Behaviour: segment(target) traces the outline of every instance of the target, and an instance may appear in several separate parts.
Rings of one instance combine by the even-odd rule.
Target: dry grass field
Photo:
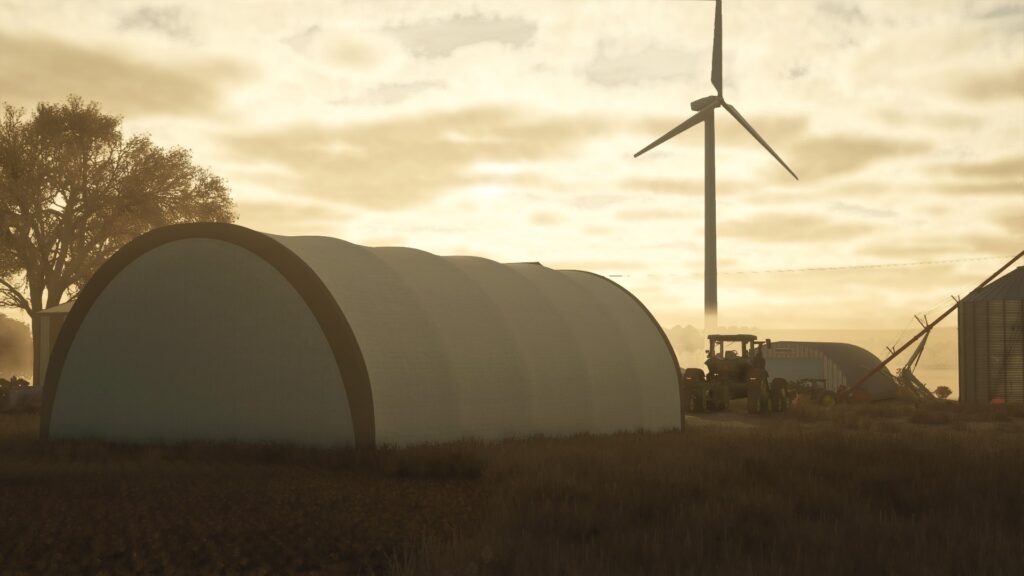
[[[84,443],[42,443],[35,439],[36,418],[29,415],[0,415],[0,574],[531,574],[992,574],[1024,575],[1024,410],[966,410],[954,403],[938,402],[919,406],[898,403],[795,410],[781,417],[758,418],[736,413],[692,418],[686,433],[636,433],[360,451],[212,445],[132,447]]]

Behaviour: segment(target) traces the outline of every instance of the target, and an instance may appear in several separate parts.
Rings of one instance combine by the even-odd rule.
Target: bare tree
[[[181,148],[161,149],[145,135],[122,136],[121,118],[102,113],[98,104],[73,96],[61,103],[40,103],[27,120],[24,111],[4,103],[0,126],[0,307],[20,308],[30,313],[56,305],[77,292],[105,260],[131,239],[155,227],[179,222],[234,221],[233,205],[224,180],[193,164],[190,152]]]

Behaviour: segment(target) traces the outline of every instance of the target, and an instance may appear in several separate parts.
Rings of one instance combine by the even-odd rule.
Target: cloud
[[[680,216],[677,212],[668,210],[646,209],[635,209],[631,210],[621,210],[616,213],[616,218],[621,220],[632,221],[659,220],[678,220]]]
[[[536,226],[556,226],[565,222],[565,218],[558,214],[552,212],[540,211],[530,213],[529,220],[529,224]]]
[[[978,231],[961,234],[949,235],[938,229],[931,234],[911,233],[886,234],[882,237],[877,236],[860,245],[855,251],[856,254],[869,257],[875,261],[891,262],[916,261],[939,261],[952,259],[999,256],[1019,251],[1019,247],[1007,238],[1006,234],[993,231],[986,221],[984,228],[979,221]]]
[[[830,1],[819,4],[817,8],[821,13],[829,17],[839,20],[846,25],[859,24],[867,24],[868,20],[860,7],[852,6],[847,2],[838,2]]]
[[[375,68],[384,62],[385,55],[376,47],[365,41],[355,38],[333,35],[324,38],[316,44],[315,52],[319,59],[330,65],[341,66],[348,69],[354,69],[367,70]]]
[[[809,72],[809,65],[798,64],[790,67],[785,73],[786,78],[791,79],[799,79],[805,77]]]
[[[634,84],[646,81],[672,79],[679,78],[686,75],[680,72],[679,62],[684,62],[695,57],[695,53],[679,49],[656,46],[649,46],[639,51],[623,53],[617,53],[611,49],[609,42],[600,42],[594,58],[585,69],[585,75],[591,81],[604,86],[616,86],[626,84]]]
[[[898,238],[887,237],[883,238],[871,238],[857,247],[854,251],[856,255],[866,257],[867,262],[879,262],[930,260],[940,260],[946,258],[954,249],[957,256],[963,254],[963,247],[953,238],[917,238],[901,233]]]
[[[963,235],[958,238],[964,246],[968,247],[970,253],[981,255],[1005,255],[1018,253],[1021,249],[1020,244],[995,230],[987,229]]]
[[[694,195],[703,194],[704,188],[704,180],[692,179],[680,179],[661,177],[638,177],[623,180],[619,186],[626,192],[644,191],[661,194]],[[728,184],[722,183],[724,188]]]
[[[187,39],[192,36],[192,32],[185,20],[180,6],[171,5],[162,7],[144,6],[131,11],[120,18],[118,28],[124,30],[135,30],[152,31],[160,33],[174,39]]]
[[[858,172],[874,165],[921,154],[931,150],[932,146],[927,141],[848,134],[837,134],[835,135],[810,137],[799,140],[791,145],[793,161],[788,163],[803,180],[821,180]]]
[[[1017,205],[1007,206],[997,212],[993,215],[993,219],[997,225],[1001,227],[1003,231],[1011,235],[1020,236],[1024,236],[1024,202]],[[1023,194],[1020,200],[1024,200]]]
[[[246,134],[234,133],[223,138],[232,154],[250,161],[270,163],[286,169],[284,173],[263,177],[263,184],[275,186],[279,193],[320,198],[378,210],[400,210],[431,201],[457,189],[493,183],[496,177],[473,170],[482,163],[527,163],[562,158],[608,127],[602,119],[585,116],[534,116],[514,108],[493,106],[469,108],[453,111],[428,111],[418,114],[343,125],[305,124]]]
[[[931,112],[915,108],[900,109],[896,108],[889,108],[878,112],[878,116],[888,125],[899,127],[908,127],[939,128],[952,131],[977,128],[985,122],[981,117],[971,114],[949,110]]]
[[[730,218],[719,224],[718,231],[720,237],[750,239],[765,243],[810,243],[817,244],[841,240],[853,239],[869,233],[876,226],[866,222],[841,221],[823,213],[791,211],[771,210],[754,213],[742,218]]]
[[[930,172],[936,175],[935,180],[927,186],[931,189],[946,194],[962,196],[975,196],[979,195],[1015,197],[1024,201],[1024,156],[1012,156],[998,157],[988,160],[933,165]],[[940,179],[943,174],[956,178],[956,180],[944,180]]]
[[[861,216],[876,218],[891,218],[897,216],[896,211],[889,209],[883,209],[842,201],[838,201],[831,204],[830,207],[837,212],[843,212]]]
[[[603,194],[593,193],[589,193],[576,196],[572,199],[573,207],[585,209],[599,209],[629,201],[629,197],[622,194],[613,194],[607,193]]]
[[[979,179],[988,179],[1017,181],[1024,186],[1024,156],[1010,156],[977,162],[939,165],[935,167],[936,171],[947,173],[966,178]]]
[[[39,101],[60,101],[73,92],[86,99],[99,101],[105,109],[128,115],[167,115],[205,113],[216,109],[225,90],[249,75],[248,69],[227,60],[212,60],[173,63],[146,61],[118,52],[45,37],[19,37],[0,32],[0,94],[9,103],[30,106]]]
[[[602,237],[607,237],[614,234],[615,230],[612,227],[603,225],[587,225],[582,228],[583,233],[589,236]]]
[[[321,27],[318,25],[311,25],[300,32],[289,36],[281,40],[285,44],[295,50],[300,52],[306,50],[315,39],[315,38],[321,34]]]
[[[359,103],[366,103],[384,105],[399,103],[410,97],[431,89],[444,88],[445,84],[441,82],[429,81],[403,82],[377,84],[368,90],[360,97],[344,98],[332,102],[336,104]]]
[[[394,41],[370,30],[362,30],[358,31],[317,26],[312,26],[301,33],[283,40],[285,44],[292,48],[296,53],[308,58],[308,62],[323,67],[318,69],[321,73],[334,74],[342,73],[347,79],[355,78],[354,74],[363,74],[387,69],[401,59],[401,50]]]
[[[324,202],[305,204],[299,204],[292,202],[238,201],[239,223],[255,229],[276,234],[308,235],[314,231],[321,231],[325,234],[333,233],[338,224],[352,218],[352,214]]]
[[[1004,100],[1010,100],[1019,102],[1024,99],[1024,65],[1018,65],[1012,67],[987,71],[975,71],[970,73],[953,75],[947,82],[952,92],[967,103],[976,104],[982,102],[994,102]]]
[[[489,17],[478,14],[466,16],[457,16],[447,19],[426,20],[388,29],[413,55],[429,57],[446,57],[459,48],[481,43],[490,42],[505,44],[515,47],[524,46],[537,32],[537,23],[521,18]]]
[[[652,193],[658,195],[692,197],[696,199],[704,197],[703,165],[699,166],[691,166],[688,171],[701,175],[697,178],[643,177],[634,177],[623,179],[618,186],[625,193],[635,197],[635,193],[642,192]],[[749,193],[752,187],[751,182],[734,178],[726,178],[722,177],[723,167],[719,164],[717,178],[715,184],[716,197],[721,198],[735,197]]]
[[[981,14],[979,18],[986,19],[996,19],[1012,17],[1016,17],[1024,15],[1024,5],[1017,3],[1013,3],[1011,4],[1001,4]]]
[[[976,195],[1015,197],[1024,197],[1024,183],[1020,180],[1002,180],[1000,181],[961,181],[945,182],[941,181],[930,183],[924,187],[924,191],[934,191],[950,195],[969,197]]]

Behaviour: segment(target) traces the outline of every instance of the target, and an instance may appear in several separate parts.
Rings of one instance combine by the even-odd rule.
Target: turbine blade
[[[713,55],[711,78],[712,85],[717,89],[719,96],[722,96],[723,87],[722,86],[722,11],[721,0],[716,0],[715,25],[714,32]]]
[[[638,157],[643,154],[704,120],[711,114],[714,107],[710,106],[698,112],[682,123],[669,131],[665,134],[638,152],[634,154],[634,158]]]
[[[800,180],[797,176],[771,147],[743,117],[733,106],[723,102],[723,106],[749,133],[776,159],[795,179]]]

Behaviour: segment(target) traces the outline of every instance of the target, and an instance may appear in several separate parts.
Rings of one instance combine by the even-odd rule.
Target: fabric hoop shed
[[[181,224],[155,230],[129,243],[97,271],[80,295],[57,339],[46,374],[42,423],[43,437],[103,439],[132,442],[197,440],[376,445],[551,434],[681,427],[678,365],[664,332],[640,301],[612,281],[586,272],[553,270],[537,264],[501,264],[479,257],[442,257],[409,248],[370,248],[331,238],[273,236],[230,224]]]

